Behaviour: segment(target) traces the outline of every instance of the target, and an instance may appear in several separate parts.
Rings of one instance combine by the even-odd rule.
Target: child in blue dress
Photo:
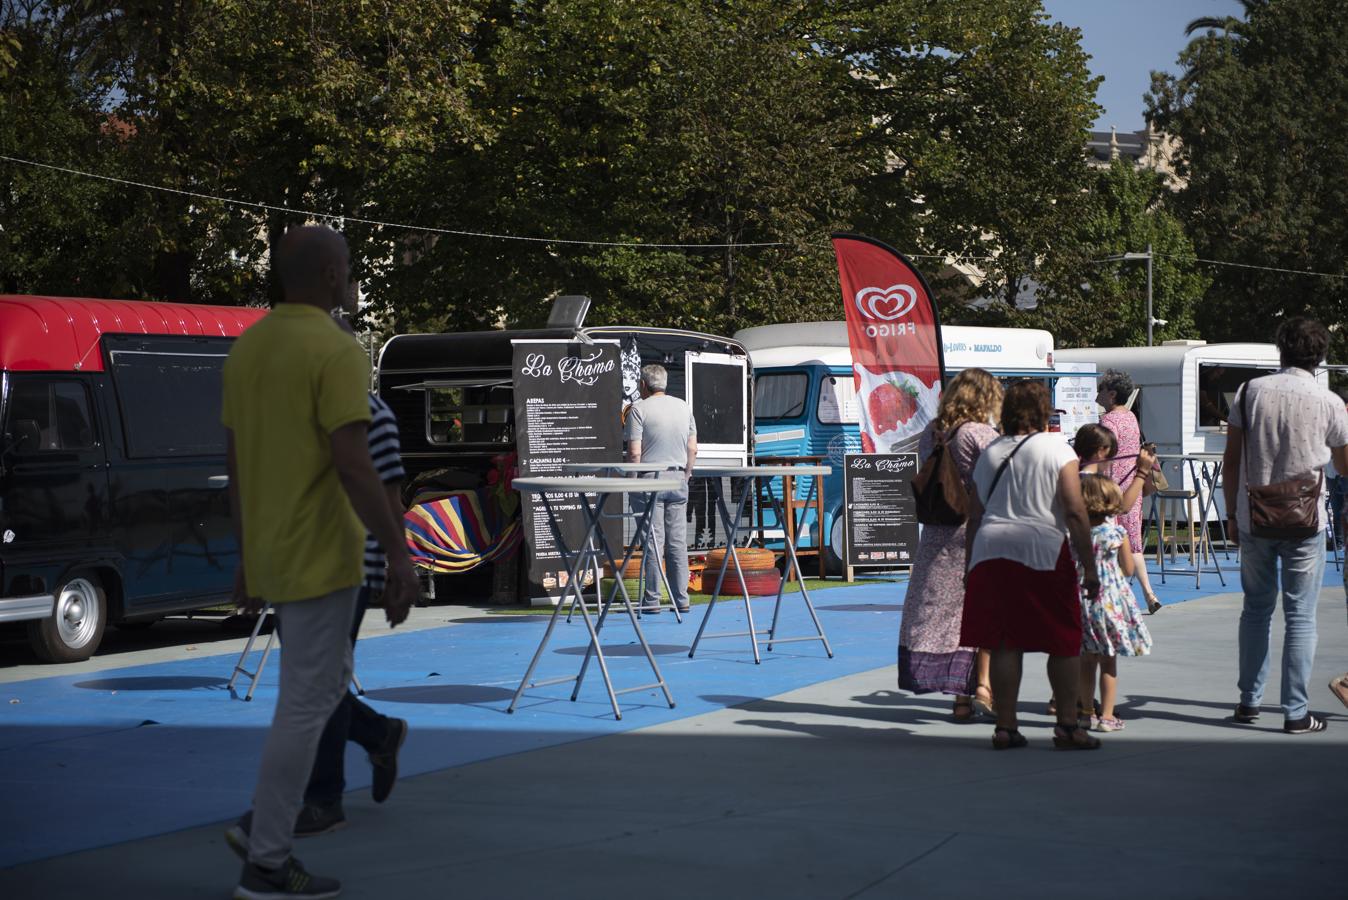
[[[1122,730],[1125,724],[1114,715],[1117,692],[1117,656],[1144,656],[1150,652],[1152,640],[1140,617],[1129,581],[1136,564],[1125,529],[1115,519],[1122,507],[1122,492],[1109,477],[1088,474],[1082,477],[1082,495],[1092,528],[1092,542],[1101,589],[1095,600],[1088,600],[1083,591],[1083,635],[1081,661],[1082,681],[1081,698],[1093,697],[1095,687],[1095,671],[1099,670],[1100,707],[1098,715],[1083,710],[1081,725],[1086,728],[1109,732]]]

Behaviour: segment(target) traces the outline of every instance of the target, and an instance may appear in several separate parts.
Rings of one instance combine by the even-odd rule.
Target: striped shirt
[[[372,392],[369,396],[369,407],[371,418],[368,433],[369,451],[375,468],[382,482],[388,484],[400,482],[405,475],[400,456],[400,447],[396,419],[387,404]],[[382,590],[386,582],[386,555],[373,535],[367,534],[364,552],[364,566],[365,586],[373,590]]]

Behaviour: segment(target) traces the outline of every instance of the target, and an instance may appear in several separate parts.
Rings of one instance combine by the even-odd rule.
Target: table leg
[[[779,589],[767,646],[768,651],[772,651],[774,642],[809,640],[821,640],[829,658],[833,658],[833,652],[811,601],[794,547],[788,543],[786,569]],[[817,632],[817,636],[812,638],[808,637],[784,639],[779,640],[775,637],[787,574],[793,570],[797,573],[800,584],[800,592]],[[808,509],[808,499],[804,509]],[[783,513],[779,507],[779,516]]]
[[[590,638],[590,646],[595,652],[615,716],[621,720],[621,713],[597,636],[582,597],[575,577],[588,551],[582,550],[573,554],[568,550],[554,510],[545,492],[542,496],[552,532],[567,566],[568,576],[567,590],[576,594],[573,604],[578,600],[583,620]],[[513,712],[530,681],[552,636],[562,608],[560,599],[552,613],[545,633],[507,710]],[[599,525],[598,515],[590,516],[590,505],[585,501],[584,506],[587,518],[587,529],[584,545],[588,547]],[[574,678],[562,678],[544,682],[550,684],[570,681]],[[602,511],[604,494],[595,505],[596,511]]]
[[[747,483],[736,509],[736,517],[731,521],[719,483],[713,478],[712,484],[716,499],[718,511],[727,533],[727,554],[723,562],[708,606],[689,652],[689,658],[693,657],[702,638],[721,591],[726,573],[732,559],[743,594],[750,637],[755,663],[761,663],[749,594],[737,553],[735,544],[741,531],[740,524],[750,487]]]
[[[638,618],[623,580],[619,577],[601,609],[595,632],[601,631],[616,596],[621,592],[625,607],[639,642],[657,680],[656,684],[662,691],[670,708],[676,706],[656,661],[640,627]],[[620,571],[630,560],[639,543],[635,543],[625,551],[621,567],[616,561],[602,531],[598,535],[599,546],[610,565]],[[587,649],[573,692],[572,699],[576,699],[587,670],[592,653],[601,654],[597,644]],[[654,510],[654,502],[648,504],[636,531],[639,537],[648,534],[646,527]],[[624,692],[644,689],[648,686],[624,689]],[[588,510],[588,502],[581,498]],[[602,655],[598,656],[603,667]]]

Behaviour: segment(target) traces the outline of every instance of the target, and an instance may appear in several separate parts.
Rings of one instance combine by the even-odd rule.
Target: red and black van
[[[165,303],[0,295],[0,622],[26,622],[30,641],[38,656],[53,662],[85,660],[97,649],[106,625],[150,622],[165,615],[219,604],[229,597],[238,554],[228,511],[224,429],[220,421],[222,366],[234,338],[265,314],[265,310]]]

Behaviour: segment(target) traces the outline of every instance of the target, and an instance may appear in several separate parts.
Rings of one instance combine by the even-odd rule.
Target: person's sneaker
[[[389,717],[389,730],[384,749],[368,754],[372,770],[371,794],[375,803],[382,803],[388,798],[396,783],[398,770],[398,755],[408,733],[408,724],[405,720]]]
[[[1238,705],[1235,710],[1233,717],[1236,722],[1244,724],[1252,724],[1257,720],[1260,714],[1260,709],[1256,706],[1250,706]]]
[[[1094,730],[1102,732],[1115,732],[1124,730],[1126,724],[1117,717],[1100,717],[1096,719],[1096,726]]]
[[[640,613],[647,615],[661,614],[662,608],[658,603],[648,605],[643,603],[640,607]]]
[[[305,803],[297,817],[293,835],[297,838],[307,838],[330,833],[344,827],[347,823],[340,800],[330,805],[322,805],[311,803]]]
[[[324,898],[337,898],[342,888],[337,880],[309,874],[292,855],[280,868],[270,870],[245,862],[239,882],[233,894],[234,900],[285,900],[289,898],[305,898],[309,900],[320,900]]]
[[[320,806],[313,804],[305,804],[297,818],[293,836],[299,838],[316,836],[337,830],[345,826],[346,822],[340,801],[330,806]],[[224,836],[226,844],[231,851],[243,861],[247,861],[250,843],[251,825],[253,813],[250,809],[237,822],[226,829]]]
[[[685,614],[689,613],[691,609],[691,604],[676,605],[677,611],[681,614]]]
[[[1307,713],[1307,715],[1298,720],[1285,720],[1283,729],[1286,734],[1304,734],[1325,731],[1328,723],[1322,718],[1312,713]]]

